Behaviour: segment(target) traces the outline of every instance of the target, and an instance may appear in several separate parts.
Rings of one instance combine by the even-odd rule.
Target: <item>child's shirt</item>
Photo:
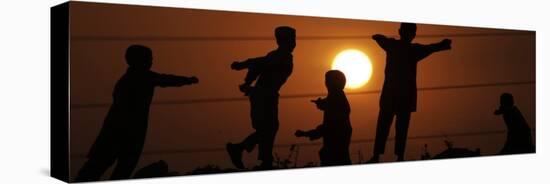
[[[292,53],[285,51],[277,49],[268,53],[266,56],[262,57],[249,59],[242,64],[247,65],[248,71],[245,80],[246,83],[251,83],[256,80],[256,83],[254,87],[254,90],[263,94],[277,96],[280,89],[287,80],[291,74],[293,70],[293,58]]]
[[[323,146],[319,152],[321,164],[326,166],[333,165],[344,165],[351,164],[351,160],[349,154],[349,147],[351,140],[352,129],[349,117],[350,113],[350,107],[344,92],[341,90],[336,92],[329,92],[328,96],[320,102],[319,108],[324,111],[323,118],[323,123],[313,130],[306,132],[306,135],[312,139],[323,138]]]
[[[140,148],[143,144],[147,130],[150,105],[153,97],[155,87],[180,86],[193,83],[189,78],[181,76],[162,74],[147,70],[137,70],[130,67],[125,74],[118,81],[115,86],[112,94],[113,102],[104,121],[98,137],[89,152],[88,158],[105,156],[115,154],[120,150]]]
[[[329,93],[325,99],[323,99],[320,105],[321,110],[324,111],[323,116],[323,120],[322,124],[315,129],[308,132],[311,138],[314,139],[323,137],[323,141],[324,147],[333,147],[346,146],[346,150],[347,148],[346,142],[349,145],[349,140],[351,136],[351,125],[349,117],[350,113],[350,106],[344,91],[340,90],[341,91],[333,92]]]
[[[414,43],[409,43],[399,40],[382,36],[379,36],[374,38],[380,47],[386,51],[386,62],[384,83],[380,100],[380,108],[383,109],[395,112],[416,112],[417,96],[416,76],[417,74],[417,63],[426,57],[435,52],[447,49],[440,43],[426,45]]]
[[[501,154],[518,153],[524,153],[534,151],[532,148],[532,142],[531,131],[523,116],[519,110],[516,106],[509,107],[500,107],[496,114],[502,114],[507,128],[507,139],[505,144],[502,150],[501,149]]]

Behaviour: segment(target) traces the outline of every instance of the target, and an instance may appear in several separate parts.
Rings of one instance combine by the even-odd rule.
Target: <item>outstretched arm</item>
[[[326,99],[327,98],[318,98],[315,100],[311,100],[311,102],[316,104],[316,106],[318,109],[323,111],[327,109],[328,103]]]
[[[445,39],[437,43],[431,44],[427,46],[430,51],[433,52],[437,52],[446,50],[450,50],[451,48],[451,44],[453,42],[449,39]]]
[[[240,70],[252,67],[254,67],[260,63],[264,60],[265,60],[265,57],[258,57],[254,58],[250,58],[244,61],[236,61],[231,64],[231,68],[234,70]]]
[[[241,62],[236,61],[231,64],[231,68],[238,71],[241,70],[245,69],[249,69],[245,78],[245,84],[250,84],[254,81],[256,80],[260,73],[260,69],[263,67],[264,63],[265,57],[259,57],[255,58],[251,58]]]
[[[153,82],[155,86],[166,87],[180,86],[194,84],[199,82],[198,78],[194,76],[190,77],[178,76],[177,75],[163,74],[154,73],[153,80]]]
[[[389,49],[391,44],[390,45],[391,40],[385,36],[380,34],[376,34],[372,36],[372,39],[375,40],[380,47],[385,50]]]
[[[445,39],[437,43],[426,45],[421,45],[419,54],[417,60],[418,61],[419,61],[435,52],[437,52],[451,49],[451,45],[452,41],[449,39]]]
[[[295,132],[295,136],[298,137],[307,137],[311,140],[315,140],[321,138],[323,135],[323,124],[321,124],[315,129],[307,131],[298,130]]]

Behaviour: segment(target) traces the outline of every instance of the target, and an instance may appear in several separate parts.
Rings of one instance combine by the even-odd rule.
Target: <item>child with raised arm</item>
[[[229,155],[232,162],[237,168],[243,169],[242,155],[243,151],[251,152],[258,144],[258,160],[262,161],[260,169],[271,169],[273,162],[272,150],[279,125],[278,114],[278,109],[279,91],[293,71],[293,57],[292,53],[296,45],[296,30],[287,26],[280,26],[275,29],[275,36],[278,48],[270,52],[264,57],[253,58],[240,62],[235,62],[230,65],[233,70],[239,70],[248,69],[244,83],[239,86],[240,91],[249,97],[250,105],[250,114],[252,127],[256,130],[239,143],[227,143],[226,150]],[[255,81],[254,86],[251,85]]]
[[[325,83],[328,93],[327,98],[319,98],[316,100],[311,100],[316,104],[317,108],[323,111],[323,122],[318,126],[315,129],[307,131],[297,130],[295,134],[298,137],[308,137],[311,141],[323,137],[323,146],[319,152],[321,163],[322,166],[345,165],[351,164],[349,153],[349,148],[351,137],[352,129],[349,117],[350,113],[350,106],[343,90],[346,83],[345,75],[341,71],[335,70],[331,70],[325,73]]]
[[[399,162],[405,160],[404,155],[410,118],[412,112],[416,112],[417,102],[417,88],[416,84],[417,64],[422,60],[433,53],[451,49],[451,40],[445,38],[441,42],[426,45],[412,42],[416,35],[416,24],[410,23],[402,23],[399,29],[400,39],[389,38],[383,35],[377,34],[372,37],[376,42],[386,53],[385,77],[382,92],[380,98],[380,109],[378,119],[374,150],[373,155],[368,163],[375,163],[379,161],[379,155],[384,153],[386,141],[394,118],[396,116],[396,128],[395,147],[394,151]]]
[[[157,73],[151,70],[153,58],[153,54],[151,49],[142,45],[132,45],[127,48],[125,56],[128,67],[126,71],[118,81],[115,86],[112,95],[112,103],[99,134],[91,148],[87,156],[88,159],[80,170],[75,181],[97,181],[110,166],[116,163],[110,179],[129,179],[137,164],[143,149],[147,131],[150,107],[154,94],[155,87],[177,87],[187,85],[195,84],[199,82],[196,77],[188,77]]]

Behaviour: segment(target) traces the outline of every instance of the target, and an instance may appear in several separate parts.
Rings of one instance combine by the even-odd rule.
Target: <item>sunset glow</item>
[[[345,74],[347,81],[346,88],[354,89],[359,88],[363,86],[368,82],[371,77],[372,73],[372,65],[371,61],[367,55],[360,51],[355,49],[349,49],[341,52],[336,56],[332,64],[332,69],[341,71]]]

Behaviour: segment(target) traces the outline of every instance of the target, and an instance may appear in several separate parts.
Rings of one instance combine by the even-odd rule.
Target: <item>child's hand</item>
[[[303,137],[307,135],[305,135],[306,133],[305,132],[301,130],[297,130],[295,133],[295,136],[298,137]]]
[[[242,83],[244,84],[239,85],[239,90],[245,94],[245,96],[248,96],[250,94],[252,87],[251,88],[250,84],[246,83]]]
[[[376,34],[371,37],[375,40],[386,38],[385,37],[385,36],[380,34]]]
[[[324,108],[324,100],[326,99],[318,98],[315,100],[311,100],[311,102],[316,104],[316,107],[321,110],[325,109]]]
[[[441,41],[441,45],[442,44],[444,49],[451,49],[451,46],[452,40],[448,39],[443,39],[445,40]]]
[[[319,104],[322,100],[322,98],[318,97],[320,98],[318,98],[314,100],[309,100],[312,102],[316,104]]]
[[[189,79],[192,85],[193,84],[200,82],[199,81],[199,79],[197,77],[193,76],[191,77],[189,78],[191,79]]]
[[[494,115],[499,115],[503,114],[505,110],[501,107],[500,108],[494,111]]]
[[[244,68],[239,61],[234,61],[231,65],[231,69],[236,70],[240,70]]]

